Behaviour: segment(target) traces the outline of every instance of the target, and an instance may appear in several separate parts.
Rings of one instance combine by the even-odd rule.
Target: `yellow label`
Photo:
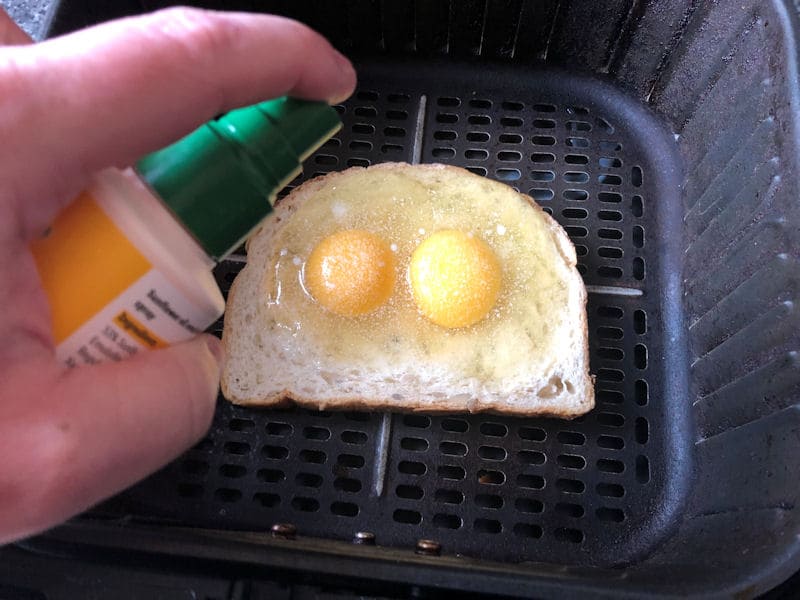
[[[55,342],[59,344],[84,323],[151,269],[151,264],[102,210],[91,196],[84,192],[59,215],[45,236],[33,243],[31,247],[51,310]]]
[[[166,347],[169,345],[161,339],[127,311],[123,311],[114,318],[115,324],[146,347],[153,349]]]

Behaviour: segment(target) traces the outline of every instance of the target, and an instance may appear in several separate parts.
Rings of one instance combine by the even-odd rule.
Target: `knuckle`
[[[231,47],[236,45],[239,37],[239,25],[233,20],[220,13],[201,9],[181,6],[167,9],[159,12],[156,18],[163,21],[162,31],[173,38],[191,57],[196,58],[207,56],[229,51]]]

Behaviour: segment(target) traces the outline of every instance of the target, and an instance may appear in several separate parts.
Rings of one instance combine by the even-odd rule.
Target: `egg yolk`
[[[483,319],[496,303],[501,287],[502,272],[499,261],[490,247],[482,240],[457,230],[442,230],[431,235],[420,244],[413,253],[409,269],[409,276],[413,295],[420,312],[436,324],[449,328],[467,327]]]
[[[386,242],[375,234],[362,230],[341,230],[323,239],[313,250],[306,263],[303,275],[306,288],[316,301],[333,313],[344,316],[356,316],[371,312],[386,302],[393,290],[395,282],[395,256]]]

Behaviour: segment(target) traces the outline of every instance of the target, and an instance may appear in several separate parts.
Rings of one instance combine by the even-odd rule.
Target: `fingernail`
[[[205,340],[208,348],[211,353],[215,358],[220,367],[222,366],[224,359],[224,353],[221,341],[214,336],[208,335]]]
[[[335,51],[334,58],[339,74],[341,80],[346,83],[346,87],[336,94],[329,99],[330,104],[337,104],[343,102],[353,93],[356,80],[356,75],[355,70],[350,60],[339,52]]]

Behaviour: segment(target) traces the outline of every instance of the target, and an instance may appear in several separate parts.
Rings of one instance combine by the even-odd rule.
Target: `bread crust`
[[[292,389],[284,389],[279,392],[265,396],[242,396],[232,389],[224,370],[221,382],[222,393],[231,402],[244,406],[274,408],[295,405],[322,410],[341,410],[388,411],[409,413],[422,412],[428,414],[483,413],[531,417],[536,416],[569,419],[582,415],[594,408],[594,376],[589,374],[588,324],[586,310],[587,295],[583,281],[576,268],[577,260],[575,247],[562,227],[529,196],[518,192],[509,187],[509,191],[514,192],[540,213],[555,242],[560,256],[568,267],[569,287],[579,292],[569,301],[580,306],[568,308],[570,314],[579,314],[580,323],[576,324],[581,334],[585,371],[581,372],[582,381],[576,382],[576,387],[586,390],[586,397],[573,407],[533,407],[511,404],[501,407],[474,402],[446,398],[429,401],[423,403],[406,398],[398,402],[390,398],[335,397],[322,399],[305,396]],[[365,167],[352,167],[342,171],[334,172],[306,181],[278,203],[273,218],[273,227],[292,215],[302,202],[313,196],[322,186],[356,171],[364,171]],[[459,176],[478,177],[465,169],[449,165],[437,164],[410,165],[406,163],[382,163],[369,167],[370,170],[381,170],[424,173],[444,170]],[[237,276],[230,289],[228,299],[229,306],[236,300],[242,276]],[[230,339],[223,328],[223,346],[226,357],[230,355]],[[247,240],[245,248],[249,249],[251,240],[255,239],[263,229],[263,224]]]

